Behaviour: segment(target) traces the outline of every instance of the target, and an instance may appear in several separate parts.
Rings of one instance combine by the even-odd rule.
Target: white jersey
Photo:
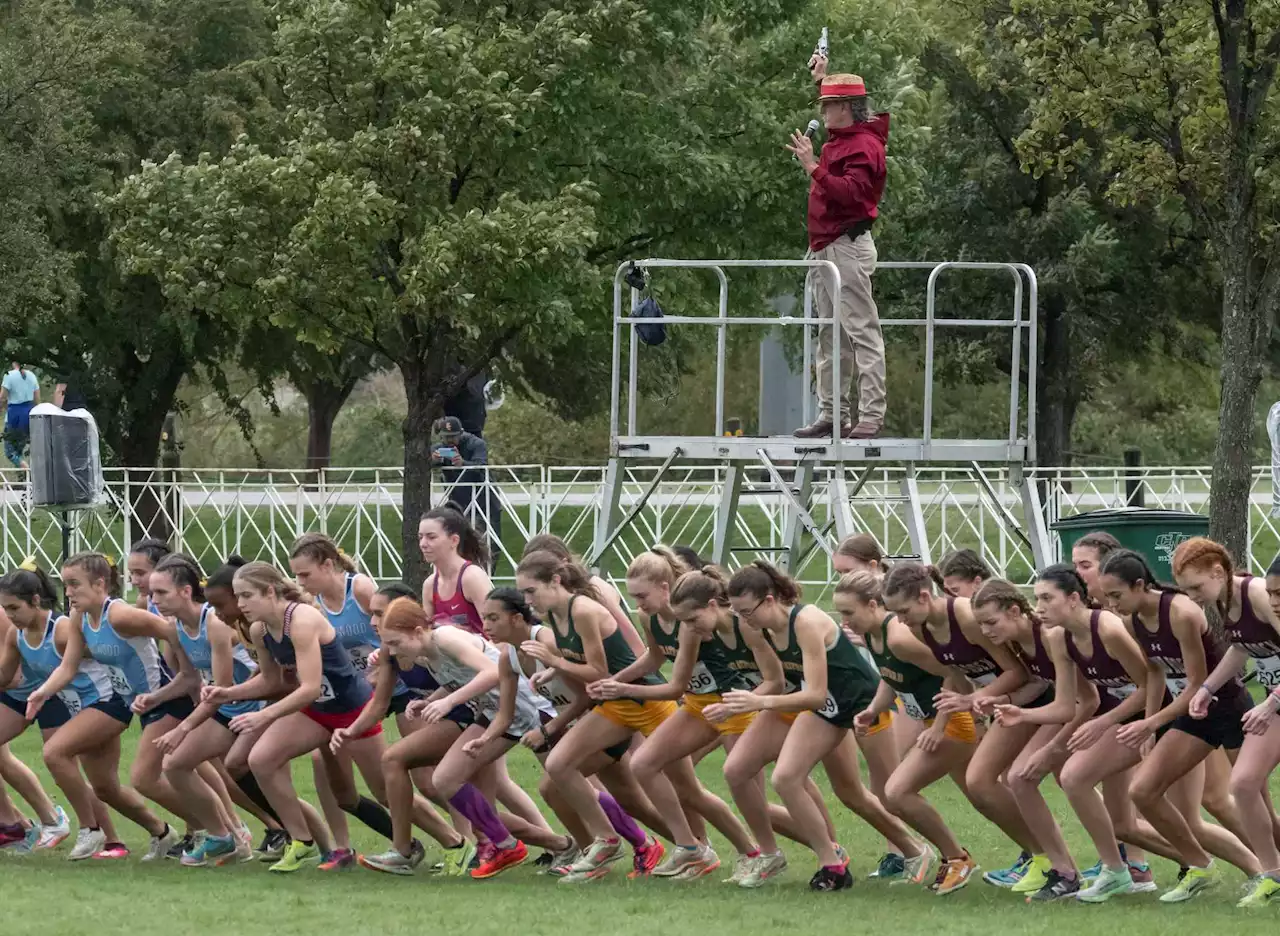
[[[542,724],[539,711],[547,711],[554,717],[554,708],[536,694],[516,663],[515,670],[519,676],[515,710],[509,732],[521,736]],[[439,649],[437,643],[437,657],[433,660],[422,658],[422,662],[444,689],[455,691],[473,680],[478,672]],[[496,717],[500,704],[500,689],[496,687],[466,703],[480,716],[491,721]],[[484,637],[445,624],[483,651],[485,656],[498,665],[500,658],[499,650]]]

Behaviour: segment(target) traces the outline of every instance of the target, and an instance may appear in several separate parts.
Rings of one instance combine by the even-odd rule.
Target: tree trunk
[[[1255,423],[1255,404],[1262,373],[1262,357],[1268,332],[1264,303],[1253,301],[1251,285],[1252,243],[1246,232],[1237,230],[1222,248],[1223,286],[1221,344],[1221,391],[1218,433],[1213,462],[1210,505],[1210,536],[1224,545],[1242,567],[1247,564],[1249,553],[1248,533],[1255,438],[1259,427]]]
[[[330,466],[334,421],[354,388],[354,383],[342,386],[315,380],[302,389],[307,401],[309,419],[306,466],[309,470],[320,471]]]
[[[187,366],[185,358],[179,354],[164,358],[157,354],[147,364],[143,364],[132,380],[122,377],[125,402],[123,407],[125,422],[120,428],[116,449],[124,468],[144,469],[156,467],[165,421],[173,406],[177,390]],[[134,539],[150,537],[168,541],[175,532],[170,507],[166,505],[165,481],[170,480],[158,472],[150,475],[141,475],[132,479],[148,484],[131,484],[129,489]]]
[[[1068,315],[1064,297],[1050,289],[1045,296],[1040,334],[1041,350],[1036,420],[1036,463],[1043,467],[1061,467],[1070,464],[1071,430],[1081,397],[1081,379],[1073,370]]]
[[[403,580],[418,590],[426,577],[426,567],[418,545],[418,527],[421,516],[431,508],[432,469],[430,462],[431,430],[434,421],[441,413],[440,395],[428,365],[426,353],[414,353],[418,348],[411,348],[399,361],[407,402],[407,413],[404,425],[404,471],[402,545],[404,560]]]

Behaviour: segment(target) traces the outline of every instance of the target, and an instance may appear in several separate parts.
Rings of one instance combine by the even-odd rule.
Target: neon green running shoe
[[[1237,903],[1237,908],[1258,908],[1267,906],[1280,895],[1280,881],[1268,876],[1264,875],[1257,880],[1249,893]]]
[[[291,842],[284,852],[280,860],[271,865],[268,870],[272,872],[287,873],[298,871],[307,862],[317,861],[320,857],[319,848],[313,843],[308,845],[296,840]]]
[[[1011,889],[1012,893],[1027,894],[1038,892],[1045,884],[1047,880],[1047,874],[1052,865],[1047,855],[1042,854],[1033,856],[1024,875]]]
[[[444,864],[443,873],[447,876],[465,876],[473,859],[476,857],[477,849],[475,843],[471,840],[465,838],[460,846],[444,850]]]

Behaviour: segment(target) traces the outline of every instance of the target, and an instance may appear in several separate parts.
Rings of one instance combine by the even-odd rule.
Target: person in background
[[[811,179],[808,204],[809,257],[835,263],[840,275],[840,296],[832,297],[827,276],[817,272],[814,286],[816,315],[835,320],[836,326],[820,326],[815,365],[819,411],[815,422],[794,432],[798,438],[830,437],[834,431],[848,439],[876,438],[883,425],[886,409],[884,340],[870,281],[878,258],[871,232],[886,181],[886,144],[889,128],[889,114],[870,114],[863,78],[849,74],[827,75],[827,57],[817,52],[809,61],[813,80],[819,84],[818,102],[828,138],[819,155],[815,155],[811,138],[796,130],[787,146]],[[832,357],[838,354],[842,387],[833,387]],[[839,427],[833,426],[835,394],[842,396]],[[855,407],[848,386],[856,367],[858,393]]]
[[[490,377],[487,372],[482,371],[475,375],[462,386],[457,393],[444,402],[443,409],[446,417],[455,417],[460,421],[463,431],[482,439],[487,417],[487,409],[485,389]]]
[[[490,492],[484,467],[487,463],[487,443],[477,435],[465,430],[460,419],[455,416],[445,416],[435,420],[432,431],[438,440],[431,448],[431,465],[441,468],[449,498],[465,516],[469,506],[475,501],[477,509],[476,526],[487,530],[494,543],[493,554],[495,558],[500,554],[496,544],[501,534],[501,505]]]
[[[24,368],[21,363],[14,361],[11,369],[0,383],[0,405],[6,405],[4,440],[5,455],[17,467],[24,469],[28,467],[25,456],[30,434],[30,412],[34,405],[40,402],[39,380],[31,371]]]

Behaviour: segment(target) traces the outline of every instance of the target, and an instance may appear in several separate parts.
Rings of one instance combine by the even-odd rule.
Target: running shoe
[[[579,857],[570,868],[570,873],[561,878],[561,883],[581,883],[601,877],[608,873],[610,865],[622,856],[622,844],[619,838],[607,839],[598,837]],[[662,876],[662,869],[673,859],[668,858],[666,862],[654,869],[654,875]]]
[[[1073,896],[1080,891],[1080,879],[1077,874],[1069,878],[1061,874],[1057,870],[1050,867],[1045,876],[1045,883],[1040,889],[1026,897],[1026,902],[1051,902]]]
[[[462,843],[458,846],[444,850],[444,859],[442,873],[447,876],[462,876],[466,874],[477,853],[477,848],[474,842],[465,838]]]
[[[414,868],[412,856],[406,856],[394,847],[381,854],[369,856],[361,854],[358,859],[359,863],[366,868],[377,871],[404,876],[412,875]]]
[[[0,848],[5,848],[23,840],[27,828],[21,823],[0,825]]]
[[[1101,874],[1104,866],[1100,857],[1092,866],[1080,872],[1080,877],[1083,883],[1087,883],[1093,881]]]
[[[753,859],[746,873],[738,882],[739,887],[751,889],[760,887],[768,880],[781,874],[787,867],[787,861],[785,855],[779,851],[772,854],[762,854]]]
[[[553,866],[554,856],[555,853],[549,850],[543,850],[533,862],[535,868],[540,869],[540,873],[545,873],[547,869]]]
[[[71,861],[78,861],[95,857],[106,844],[106,835],[99,829],[92,829],[81,827],[77,834],[76,842],[67,859]]]
[[[283,873],[291,873],[300,870],[305,863],[319,860],[320,856],[319,850],[314,843],[308,844],[294,839],[285,850],[280,859],[267,869],[272,872]]]
[[[810,890],[821,891],[836,891],[851,888],[853,884],[853,878],[846,863],[836,868],[824,867],[820,868],[810,880],[809,884]]]
[[[484,841],[477,844],[476,851],[466,868],[467,871],[474,870],[482,864],[491,860],[496,850],[496,846],[492,842]]]
[[[269,829],[264,832],[263,840],[256,850],[257,854],[264,859],[277,859],[281,856],[291,840],[289,834],[282,829]]]
[[[1004,888],[1011,888],[1020,881],[1025,874],[1031,861],[1031,855],[1025,851],[1020,854],[1015,862],[1010,867],[985,872],[982,877],[985,882],[993,886]]]
[[[194,833],[186,833],[177,844],[168,849],[164,856],[169,859],[180,860],[182,856],[199,848],[203,840],[204,831],[198,831]]]
[[[1089,885],[1077,893],[1077,899],[1087,903],[1102,903],[1117,895],[1132,893],[1133,879],[1128,865],[1117,868],[1103,868],[1101,872],[1093,878]]]
[[[212,863],[216,866],[225,863],[226,859],[234,860],[238,847],[238,842],[233,834],[225,836],[218,836],[206,835],[193,852],[185,853],[181,860],[183,865],[191,867],[205,866]]]
[[[101,849],[92,856],[96,860],[120,860],[127,859],[131,853],[128,848],[124,843],[118,842],[107,842],[102,849]]]
[[[933,889],[936,895],[944,896],[955,892],[967,886],[971,877],[979,868],[978,864],[974,861],[966,849],[962,856],[949,859],[942,864],[943,876]]]
[[[744,855],[740,855],[735,862],[734,870],[730,876],[722,881],[725,883],[730,883],[739,884],[742,879],[748,874],[755,859],[759,857],[759,852],[752,856]]]
[[[1250,892],[1237,903],[1236,907],[1250,909],[1268,906],[1280,893],[1280,881],[1266,875],[1261,875],[1256,881]]]
[[[885,881],[893,881],[903,879],[905,870],[905,860],[902,855],[890,852],[882,856],[879,861],[876,869],[867,875],[868,880]]]
[[[1185,874],[1174,888],[1159,896],[1159,901],[1166,903],[1175,903],[1189,900],[1198,894],[1213,887],[1218,883],[1216,873],[1212,868],[1212,864],[1208,867],[1203,868],[1193,867],[1188,868]]]
[[[57,821],[51,825],[43,826],[40,839],[35,847],[40,850],[55,848],[68,838],[71,830],[70,821],[62,807],[55,805],[55,813]]]
[[[471,877],[478,880],[494,877],[506,870],[517,866],[525,862],[528,857],[528,848],[523,842],[516,840],[513,846],[506,848],[495,848],[493,857],[489,860],[470,872]]]
[[[221,856],[215,861],[215,865],[220,867],[234,863],[244,864],[254,861],[257,857],[252,847],[252,837],[244,837],[237,835],[232,835],[235,842],[235,849],[231,854]]]
[[[1152,872],[1148,863],[1132,861],[1127,861],[1128,866],[1133,883],[1130,890],[1131,894],[1149,893],[1154,892],[1158,889]]]
[[[39,822],[33,822],[24,831],[24,835],[22,839],[7,848],[11,854],[28,855],[34,851],[42,835],[42,828]]]
[[[666,852],[665,847],[652,836],[648,836],[645,843],[641,846],[634,848],[633,863],[633,870],[627,874],[629,879],[634,879],[650,875],[663,859]]]
[[[653,871],[654,876],[684,879],[693,879],[714,871],[720,864],[718,857],[714,851],[707,845],[700,844],[694,848],[680,847],[675,848],[661,865],[657,866]]]
[[[545,873],[551,876],[561,878],[565,877],[572,873],[572,865],[581,857],[582,851],[575,845],[570,848],[553,856],[553,864]]]
[[[1012,892],[1022,894],[1036,893],[1045,886],[1051,865],[1049,858],[1045,855],[1035,855],[1031,859],[1022,878],[1010,888]]]
[[[357,858],[356,853],[351,848],[336,848],[326,854],[318,865],[318,871],[331,871],[344,870],[355,866]]]
[[[921,885],[932,880],[934,872],[938,869],[939,856],[930,844],[924,844],[919,855],[904,859],[904,876],[896,883],[910,883]]]
[[[147,853],[140,859],[144,862],[152,862],[166,858],[172,850],[184,841],[167,823],[161,835],[151,837]]]

